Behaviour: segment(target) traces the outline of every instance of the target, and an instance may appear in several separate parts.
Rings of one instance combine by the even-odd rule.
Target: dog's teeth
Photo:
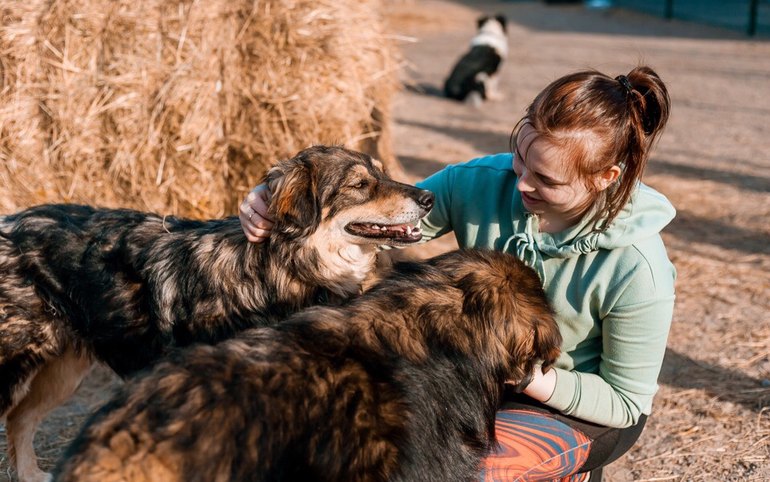
[[[371,228],[377,230],[382,229],[378,226],[379,225],[373,224],[372,223]]]
[[[409,235],[413,234],[412,233],[412,228],[411,226],[407,226],[406,229],[406,233]]]
[[[386,226],[382,226],[380,229],[383,231],[387,231],[387,227]]]

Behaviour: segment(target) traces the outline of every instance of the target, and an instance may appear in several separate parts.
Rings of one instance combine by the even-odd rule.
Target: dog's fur
[[[421,263],[397,263],[392,273],[372,289],[341,307],[312,307],[273,327],[249,330],[216,346],[197,346],[174,354],[156,366],[153,372],[134,380],[92,417],[60,463],[55,480],[63,482],[224,481],[457,481],[477,478],[481,459],[494,444],[494,421],[505,381],[522,379],[540,359],[547,367],[558,355],[561,338],[536,274],[513,256],[499,252],[455,251]]]
[[[478,103],[484,100],[495,100],[503,98],[498,89],[500,67],[508,53],[506,21],[505,16],[499,14],[493,17],[483,16],[477,20],[478,31],[471,41],[470,48],[456,63],[444,84],[444,95],[449,98],[461,101],[467,100]]]
[[[38,469],[31,442],[38,423],[46,413],[71,395],[95,360],[103,362],[124,377],[153,363],[171,348],[197,342],[217,342],[245,328],[273,323],[309,305],[359,293],[362,281],[373,271],[378,244],[406,244],[420,240],[419,228],[410,229],[432,207],[432,193],[395,182],[385,175],[380,164],[366,155],[338,147],[315,146],[277,165],[265,176],[272,195],[269,209],[275,222],[270,239],[261,245],[248,243],[237,218],[207,221],[194,221],[125,210],[113,210],[71,205],[43,205],[0,219],[0,416],[6,419],[9,452],[23,482],[45,480],[46,475]]]

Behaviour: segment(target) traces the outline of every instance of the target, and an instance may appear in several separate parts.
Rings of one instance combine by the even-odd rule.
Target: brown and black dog
[[[481,459],[494,445],[494,419],[506,379],[522,380],[540,360],[546,367],[558,357],[561,337],[536,274],[513,256],[499,252],[455,251],[421,263],[397,263],[391,273],[372,289],[341,307],[311,307],[273,327],[248,330],[215,346],[200,345],[173,353],[148,373],[131,381],[87,423],[60,463],[54,479],[63,482],[387,481],[467,481],[477,478]]]
[[[248,243],[237,218],[207,221],[186,220],[127,210],[102,209],[76,205],[43,205],[0,218],[0,418],[6,419],[9,453],[23,482],[37,482],[49,478],[37,466],[32,441],[37,426],[46,413],[70,396],[95,360],[106,364],[123,377],[152,364],[172,348],[198,342],[218,342],[245,328],[268,325],[310,305],[359,293],[361,283],[373,271],[378,244],[410,244],[420,239],[419,222],[432,206],[432,193],[396,182],[385,175],[379,162],[363,154],[338,147],[315,146],[271,168],[265,180],[272,194],[269,208],[275,222],[271,239],[260,245]]]

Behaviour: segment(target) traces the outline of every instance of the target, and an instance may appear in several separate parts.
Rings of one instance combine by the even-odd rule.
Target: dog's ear
[[[549,308],[543,311],[536,315],[536,322],[534,334],[534,347],[536,356],[542,363],[544,371],[555,362],[561,353],[562,336]]]
[[[490,17],[487,15],[483,15],[477,19],[477,29],[480,29],[484,24],[484,23],[488,21]]]
[[[494,17],[496,21],[500,23],[503,28],[504,32],[506,30],[507,22],[507,17],[502,14],[498,13]]]
[[[274,230],[296,236],[310,235],[317,228],[320,222],[321,212],[316,183],[310,163],[301,158],[296,157],[288,160],[281,161],[268,171],[265,180],[271,195],[268,211],[275,222]]]
[[[484,348],[495,354],[492,358],[505,365],[506,379],[519,380],[532,370],[535,362],[533,346],[534,339],[530,324],[526,318],[510,285],[512,280],[502,279],[482,266],[477,266],[476,269],[466,270],[464,275],[457,280],[457,285],[463,293],[463,317],[470,325],[462,328],[467,331],[475,332],[477,337],[483,337]]]
[[[485,327],[490,335],[501,343],[511,358],[511,375],[513,379],[522,378],[530,373],[535,363],[541,361],[545,369],[554,363],[560,352],[561,336],[537,274],[513,256],[497,252],[471,251],[459,251],[434,258],[433,263],[452,278],[463,293],[463,312],[471,318],[482,316],[492,324]]]
[[[541,363],[544,370],[553,364],[559,356],[562,338],[552,312],[542,291],[522,289],[515,297],[514,317],[510,319],[510,323],[508,335],[509,351],[512,355],[511,362],[511,379],[520,380],[530,374],[537,363]]]

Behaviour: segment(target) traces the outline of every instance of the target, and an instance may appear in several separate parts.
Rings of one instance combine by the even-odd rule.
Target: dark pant
[[[601,468],[616,460],[630,449],[639,438],[647,420],[647,416],[642,414],[636,424],[626,428],[613,428],[588,422],[566,415],[524,395],[510,392],[506,394],[501,410],[526,410],[540,412],[558,421],[583,434],[591,441],[588,456],[577,471],[578,473],[591,472],[591,480],[601,480]]]

